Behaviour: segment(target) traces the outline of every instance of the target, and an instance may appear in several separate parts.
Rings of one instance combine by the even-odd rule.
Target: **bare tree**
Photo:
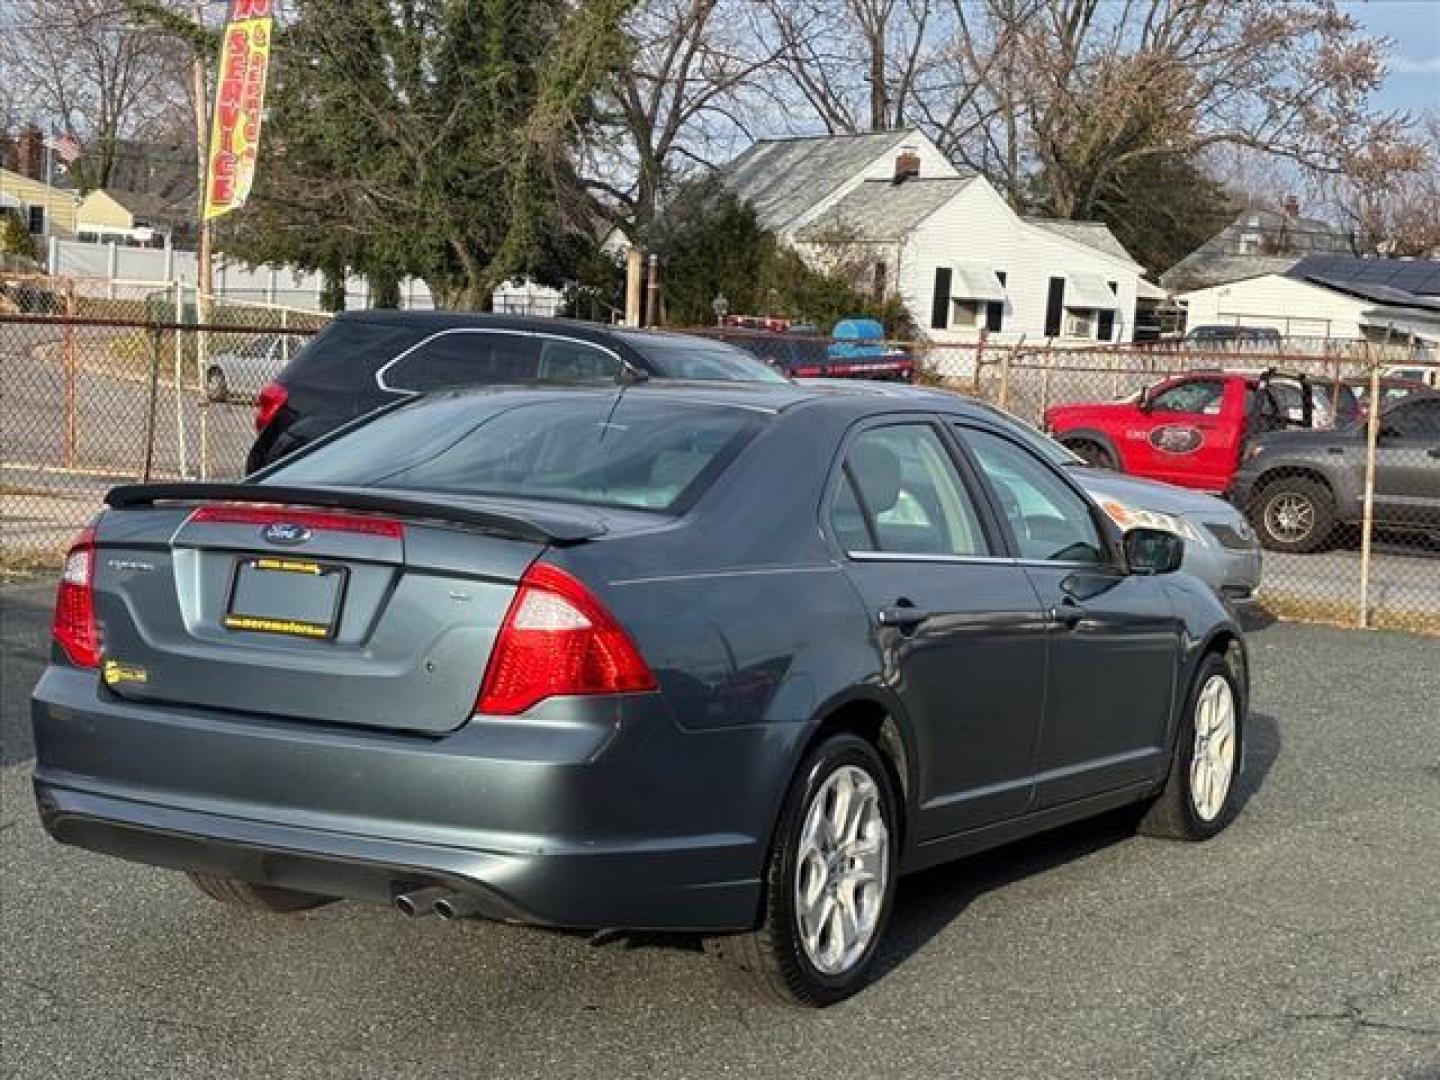
[[[931,119],[941,145],[991,176],[1015,203],[1027,197],[1059,217],[1088,216],[1103,200],[1109,185],[1150,158],[1192,157],[1214,146],[1246,147],[1313,173],[1341,175],[1359,161],[1402,162],[1413,153],[1404,116],[1370,110],[1369,97],[1383,76],[1384,41],[1363,35],[1356,21],[1329,0],[1300,0],[1282,5],[1265,0],[1113,0],[953,0],[959,34],[949,62],[970,73],[978,89],[965,110]]]
[[[831,133],[882,131],[904,126],[910,120],[910,107],[921,90],[953,23],[942,15],[942,0],[761,0],[769,22],[761,31],[780,43],[776,99],[800,105]]]
[[[1391,155],[1355,160],[1343,175],[1331,179],[1322,192],[1339,221],[1351,231],[1357,253],[1393,256],[1440,257],[1440,112],[1430,111],[1417,125],[1418,140],[1412,157],[1401,159]]]
[[[777,59],[778,48],[764,46],[750,30],[749,0],[652,0],[633,13],[625,28],[632,47],[631,62],[615,75],[611,86],[618,135],[609,148],[606,171],[629,177],[628,184],[596,179],[594,185],[618,203],[629,226],[641,233],[652,223],[664,189],[689,165],[712,165],[714,153],[732,153],[738,140],[753,138],[746,115],[751,110],[744,100],[762,70]]]
[[[109,182],[122,138],[145,138],[184,129],[186,102],[186,56],[172,41],[132,22],[121,0],[6,0],[8,24],[0,35],[0,77],[13,101],[32,119],[75,136],[85,152],[84,184],[101,188]]]

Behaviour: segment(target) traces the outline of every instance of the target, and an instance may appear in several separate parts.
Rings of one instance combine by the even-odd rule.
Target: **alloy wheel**
[[[878,784],[865,770],[847,764],[829,775],[808,806],[800,838],[794,889],[800,941],[810,963],[821,973],[832,976],[845,974],[865,955],[877,928],[887,888],[889,868],[889,838]]]
[[[1314,530],[1316,515],[1314,506],[1309,497],[1295,492],[1285,491],[1276,495],[1267,502],[1264,513],[1265,527],[1272,537],[1281,542],[1294,544],[1303,541]]]
[[[1236,715],[1234,695],[1230,684],[1223,676],[1216,674],[1207,679],[1197,699],[1194,720],[1195,739],[1190,767],[1190,791],[1193,807],[1201,820],[1208,823],[1214,821],[1223,808],[1234,778],[1236,755]]]

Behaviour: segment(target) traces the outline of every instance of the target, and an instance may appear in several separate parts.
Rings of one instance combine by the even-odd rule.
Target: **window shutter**
[[[1064,277],[1050,277],[1044,328],[1044,335],[1051,338],[1060,336],[1062,324],[1065,281]]]
[[[999,301],[991,301],[987,304],[986,321],[986,330],[992,332],[1000,332],[1003,326],[1004,300]],[[1006,273],[1002,271],[997,271],[995,276],[1003,287],[1006,283]]]
[[[931,326],[935,329],[947,329],[949,324],[950,296],[952,280],[952,271],[949,266],[937,267],[935,273]]]
[[[1111,341],[1114,337],[1116,312],[1112,309],[1108,310],[1102,309],[1098,314],[1097,338],[1102,341]],[[1111,291],[1118,296],[1118,284],[1114,281],[1107,282]]]

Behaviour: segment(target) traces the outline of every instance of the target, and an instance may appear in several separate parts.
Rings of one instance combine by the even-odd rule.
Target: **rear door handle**
[[[915,627],[928,620],[931,616],[930,612],[917,608],[912,605],[897,605],[880,608],[877,614],[879,624],[888,627],[894,627],[903,629]]]
[[[1071,598],[1066,597],[1051,609],[1050,618],[1068,630],[1074,630],[1087,614],[1084,607]]]

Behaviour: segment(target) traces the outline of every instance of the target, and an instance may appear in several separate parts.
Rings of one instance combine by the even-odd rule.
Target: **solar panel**
[[[1286,275],[1302,280],[1319,277],[1338,282],[1381,285],[1421,295],[1440,296],[1440,261],[1425,259],[1366,258],[1330,254],[1313,254],[1303,257]]]

